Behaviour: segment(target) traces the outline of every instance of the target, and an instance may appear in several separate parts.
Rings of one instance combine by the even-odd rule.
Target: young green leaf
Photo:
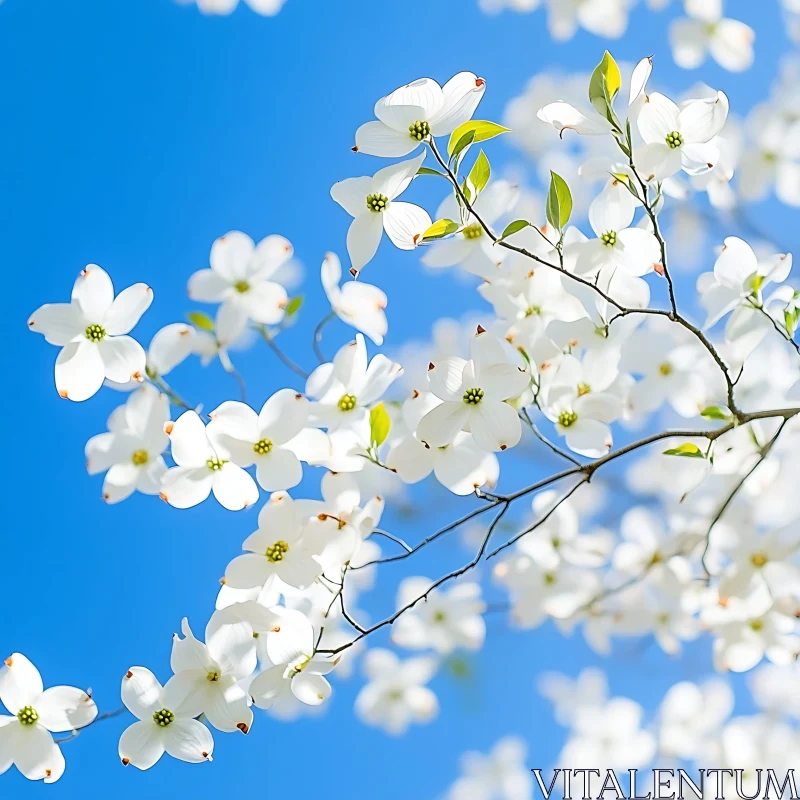
[[[451,158],[462,150],[469,144],[485,141],[493,138],[501,134],[509,131],[509,129],[495,123],[487,121],[475,120],[471,120],[464,123],[454,130],[450,137],[448,144],[448,153]],[[462,139],[466,138],[469,134],[473,135],[460,147]]]
[[[685,443],[676,448],[669,449],[663,452],[664,455],[668,455],[697,458],[705,458],[705,454],[695,444],[689,443]]]
[[[429,167],[421,166],[417,172],[417,176],[426,175],[431,175],[446,178],[448,177],[445,174]]]
[[[718,420],[727,420],[731,419],[731,412],[726,408],[718,406],[710,406],[701,411],[701,416],[707,419]]]
[[[443,219],[435,222],[423,233],[422,241],[427,241],[439,239],[456,232],[459,228],[458,224],[448,219]]]
[[[516,220],[508,224],[502,233],[500,240],[503,240],[525,228],[531,226],[531,223],[525,220]]]
[[[488,182],[491,174],[491,170],[489,162],[482,148],[468,176],[468,180],[474,188],[476,195],[484,189]]]
[[[470,145],[475,141],[475,132],[471,130],[465,133],[453,144],[453,139],[451,134],[451,139],[448,145],[448,151],[451,161],[456,158]]]
[[[589,98],[596,111],[611,121],[614,117],[612,105],[621,85],[621,77],[619,69],[615,61],[609,52],[605,51],[603,58],[592,74],[589,86]]]
[[[370,410],[370,435],[371,441],[374,445],[379,446],[385,441],[389,433],[391,426],[391,420],[382,402],[378,404]]]
[[[286,317],[290,317],[297,313],[302,305],[303,301],[303,295],[298,295],[291,299],[286,309],[285,313]]]
[[[208,331],[214,331],[214,323],[205,313],[197,311],[192,311],[187,314],[187,317],[194,326],[200,329]]]
[[[562,177],[551,171],[551,178],[546,207],[546,214],[548,222],[559,231],[564,229],[570,218],[572,209],[572,200],[571,193],[567,184]]]

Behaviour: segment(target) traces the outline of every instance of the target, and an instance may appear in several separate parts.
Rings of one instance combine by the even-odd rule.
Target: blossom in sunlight
[[[377,345],[381,345],[388,328],[388,324],[385,311],[388,301],[386,294],[375,286],[359,281],[348,281],[339,286],[342,273],[340,260],[335,253],[328,252],[323,261],[321,271],[322,284],[332,309],[342,321],[368,336]]]
[[[689,175],[697,175],[712,169],[719,158],[719,150],[711,141],[722,129],[727,118],[729,105],[726,95],[719,91],[714,98],[692,100],[680,107],[667,97],[659,93],[650,94],[637,119],[638,129],[645,143],[635,154],[635,161],[642,178],[647,181],[666,179],[682,169]]]
[[[727,237],[721,252],[715,263],[713,273],[704,273],[698,278],[697,287],[701,301],[708,314],[705,324],[708,328],[733,310],[733,314],[726,325],[726,338],[729,342],[747,340],[747,355],[761,340],[772,324],[768,308],[771,298],[764,300],[762,290],[771,283],[782,283],[789,275],[792,265],[792,254],[777,254],[766,262],[760,261],[750,245],[739,237]]]
[[[97,715],[97,707],[88,693],[70,686],[54,686],[44,691],[41,675],[34,665],[22,654],[14,653],[3,662],[0,672],[0,701],[13,716],[0,716],[0,775],[13,764],[28,780],[42,780],[46,783],[53,783],[61,777],[65,768],[65,761],[59,745],[52,738],[51,733],[77,730],[92,723]]]
[[[521,424],[516,411],[507,401],[518,397],[527,387],[530,379],[527,373],[509,362],[501,342],[479,326],[476,334],[470,341],[470,361],[453,357],[430,364],[428,374],[431,392],[444,402],[428,412],[419,422],[418,438],[433,448],[451,445],[460,431],[469,428],[478,447],[490,451],[504,450],[517,444],[521,436]]]
[[[734,19],[723,18],[723,0],[685,0],[684,7],[688,17],[673,21],[669,31],[670,43],[676,64],[685,69],[698,68],[705,60],[707,52],[722,67],[733,72],[740,72],[750,68],[754,59],[753,45],[755,32],[746,24]]]
[[[463,431],[457,434],[451,444],[432,448],[419,439],[416,433],[421,419],[428,411],[439,405],[441,401],[429,392],[416,392],[403,405],[403,417],[409,429],[408,434],[400,437],[391,447],[386,457],[386,466],[397,473],[404,482],[412,484],[422,480],[433,472],[437,480],[455,494],[464,495],[473,493],[477,487],[485,486],[494,487],[499,477],[499,463],[495,455],[479,447],[469,433]]]
[[[518,199],[518,187],[507,181],[499,180],[491,183],[478,197],[472,205],[475,213],[470,213],[462,228],[455,236],[433,244],[422,259],[425,265],[436,268],[460,265],[468,272],[483,278],[489,278],[495,273],[502,254],[486,233],[476,214],[487,226],[492,226],[501,218],[511,212]],[[460,214],[455,197],[451,194],[440,204],[436,214],[437,219],[458,219]]]
[[[616,364],[609,359],[587,359],[583,365],[573,356],[565,356],[560,362],[558,370],[548,381],[542,406],[545,416],[553,422],[557,433],[564,437],[568,447],[575,452],[590,457],[598,457],[607,453],[613,443],[609,424],[622,415],[622,405],[619,397],[609,390],[617,374]]]
[[[209,440],[206,427],[195,411],[186,411],[173,423],[168,423],[167,430],[170,440],[172,457],[178,466],[169,469],[162,482],[160,498],[177,508],[189,508],[203,502],[212,491],[220,504],[228,510],[240,510],[254,504],[258,498],[258,489],[251,476],[231,460],[231,454],[219,444],[215,447]]]
[[[619,202],[618,195],[605,197],[605,202],[599,205],[592,204],[589,213],[589,220],[596,237],[581,246],[576,265],[576,274],[583,276],[594,276],[604,269],[618,267],[633,276],[641,276],[655,269],[661,258],[659,243],[651,232],[638,227],[632,227],[634,212],[633,206]]]
[[[302,461],[317,464],[330,455],[330,440],[321,430],[308,427],[310,403],[304,396],[290,389],[281,389],[268,399],[258,414],[246,404],[238,401],[227,401],[209,414],[211,419],[206,430],[214,451],[228,453],[232,462],[243,469],[256,464],[256,479],[263,490],[272,492],[289,489],[297,485],[303,477]]]
[[[172,712],[179,708],[181,716],[194,717],[204,714],[209,723],[219,731],[248,733],[252,724],[253,713],[249,706],[249,697],[239,682],[251,675],[256,668],[256,640],[251,626],[246,622],[218,625],[213,617],[207,626],[205,644],[194,637],[187,619],[182,620],[181,628],[184,638],[174,634],[170,664],[174,674],[164,687],[164,698],[173,704]]]
[[[176,684],[168,691],[163,688],[151,671],[145,667],[134,666],[129,669],[122,680],[121,694],[124,705],[138,720],[125,730],[120,738],[118,752],[124,766],[131,765],[145,771],[156,764],[165,752],[174,758],[191,763],[200,763],[211,760],[214,744],[210,731],[188,711],[186,701],[175,694]]]
[[[486,626],[482,616],[487,606],[482,599],[480,584],[472,582],[457,582],[452,588],[430,589],[434,582],[424,577],[410,577],[403,580],[398,591],[396,604],[398,609],[403,608],[424,595],[424,601],[418,603],[396,621],[392,628],[392,641],[401,647],[418,650],[430,648],[441,654],[447,654],[458,648],[476,650],[482,647],[486,632]]]
[[[320,365],[309,377],[306,384],[306,394],[314,400],[311,407],[311,422],[328,428],[329,432],[342,428],[356,429],[369,421],[368,406],[378,401],[387,389],[402,372],[402,367],[382,354],[377,355],[368,363],[367,351],[363,336],[359,333],[354,341],[344,345],[334,357],[333,361]]]
[[[541,0],[478,0],[478,4],[481,10],[488,14],[497,14],[506,9],[516,11],[523,13],[531,12],[539,7]]]
[[[526,762],[528,753],[524,740],[509,736],[499,740],[488,754],[473,752],[466,752],[461,756],[462,775],[450,788],[447,796],[448,800],[530,800],[533,789],[533,779]]]
[[[347,248],[351,263],[351,272],[357,274],[375,256],[384,231],[395,246],[403,250],[413,250],[432,223],[425,209],[413,204],[395,200],[410,185],[425,157],[424,153],[417,157],[382,169],[372,177],[350,178],[336,183],[331,189],[331,196],[353,219],[347,234]]]
[[[426,685],[437,671],[437,660],[432,657],[416,657],[401,661],[392,651],[377,648],[368,651],[364,658],[364,671],[369,681],[360,691],[355,702],[355,712],[365,724],[381,728],[391,735],[401,735],[413,723],[423,724],[432,720],[439,713],[438,701],[435,694]]]
[[[136,490],[148,495],[159,495],[161,488],[161,481],[167,470],[162,454],[169,444],[169,439],[163,428],[170,418],[169,399],[150,384],[145,384],[132,394],[125,405],[115,409],[108,421],[109,432],[92,437],[87,443],[85,450],[89,475],[106,471],[103,487],[103,499],[110,504],[126,499]]]
[[[283,286],[269,279],[293,256],[293,247],[284,237],[277,235],[266,236],[257,246],[250,237],[239,231],[232,231],[214,241],[211,249],[210,268],[197,271],[189,278],[188,291],[190,299],[208,303],[221,303],[217,316],[216,326],[223,341],[232,342],[243,332],[249,320],[262,325],[275,325],[284,318],[288,297]]]
[[[435,81],[429,78],[421,78],[397,89],[376,102],[374,111],[377,121],[369,122],[359,127],[356,133],[353,150],[371,155],[389,157],[402,157],[416,150],[427,138],[448,135],[471,118],[486,90],[486,81],[470,72],[461,72],[454,76],[442,87]]]
[[[319,553],[308,546],[310,541],[305,528],[309,516],[307,504],[301,502],[295,503],[287,493],[274,493],[259,513],[257,530],[245,540],[242,548],[248,552],[235,558],[228,566],[225,573],[226,584],[235,589],[246,589],[265,586],[268,582],[277,580],[275,585],[279,588],[285,585],[297,589],[303,589],[310,585],[322,571]]]
[[[55,366],[55,383],[60,397],[82,402],[94,395],[106,379],[119,383],[126,383],[132,378],[140,383],[144,378],[146,356],[140,344],[127,335],[150,305],[153,297],[153,290],[144,283],[138,283],[126,289],[115,298],[113,285],[107,273],[99,266],[91,264],[82,271],[75,282],[70,303],[46,304],[35,311],[28,321],[29,330],[43,334],[48,342],[61,347]]]
[[[302,703],[312,706],[320,705],[331,693],[331,686],[324,676],[334,669],[338,661],[314,656],[315,633],[312,625],[303,613],[290,609],[281,609],[274,631],[267,639],[267,652],[270,663],[252,681],[249,691],[258,707],[268,709],[285,694],[290,694]]]

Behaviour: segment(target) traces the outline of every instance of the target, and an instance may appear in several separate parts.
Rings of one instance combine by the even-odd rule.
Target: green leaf
[[[445,174],[432,168],[421,166],[417,172],[417,176],[424,175],[432,175],[447,178]]]
[[[546,207],[546,215],[549,223],[559,231],[563,230],[570,218],[572,209],[572,200],[571,193],[567,184],[562,177],[551,171],[551,178]]]
[[[391,426],[391,420],[382,402],[378,404],[370,410],[370,433],[371,441],[374,445],[379,446],[385,441],[389,433]]]
[[[525,228],[531,226],[531,223],[525,220],[516,220],[508,224],[502,233],[500,240],[503,240]]]
[[[449,143],[448,147],[448,151],[450,155],[451,161],[459,155],[471,144],[472,144],[475,138],[475,131],[468,131],[457,140],[451,152]],[[452,134],[451,136],[451,144],[452,142]]]
[[[462,150],[469,144],[485,141],[493,138],[510,130],[498,124],[489,121],[475,120],[471,120],[464,123],[454,130],[450,137],[448,144],[448,153],[451,158]],[[462,140],[466,139],[471,133],[472,135],[462,146]]]
[[[621,77],[619,69],[615,61],[609,52],[605,51],[603,58],[592,74],[589,86],[589,98],[596,111],[611,121],[613,117],[612,105],[621,85]]]
[[[666,450],[663,454],[668,455],[698,458],[705,458],[705,454],[700,449],[697,445],[690,443],[685,443],[676,448]]]
[[[474,188],[476,195],[484,189],[488,182],[491,174],[491,170],[489,162],[482,148],[468,176],[468,180]]]
[[[188,320],[196,327],[208,331],[214,331],[214,322],[205,313],[198,311],[192,311],[187,314]]]
[[[298,295],[291,299],[286,309],[285,313],[286,317],[290,317],[297,313],[301,307],[303,303],[303,295]]]
[[[701,411],[701,416],[708,419],[717,420],[727,420],[731,419],[731,413],[727,408],[718,406],[710,406]]]
[[[448,219],[443,219],[435,222],[423,233],[422,241],[427,241],[439,239],[456,232],[459,228],[458,224]]]

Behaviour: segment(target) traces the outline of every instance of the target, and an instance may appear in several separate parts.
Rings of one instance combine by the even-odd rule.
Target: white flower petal
[[[420,146],[421,142],[411,137],[408,128],[403,131],[397,131],[380,121],[372,121],[362,125],[356,130],[355,145],[358,152],[381,157],[402,157],[408,155]]]
[[[105,375],[105,367],[97,344],[86,339],[81,341],[73,342],[65,346],[58,355],[55,366],[55,381],[57,390],[60,396],[78,402],[85,400],[94,395],[101,388]],[[123,381],[128,380],[131,375],[127,375]]]
[[[43,334],[47,342],[54,345],[63,346],[82,334],[85,327],[78,305],[73,303],[59,303],[55,304],[46,304],[37,309],[28,320],[28,328],[34,332]]]
[[[470,429],[475,441],[479,448],[490,451],[500,451],[516,445],[521,437],[521,424],[516,410],[506,403],[485,397],[477,407],[477,413],[473,413],[470,418]]]
[[[348,230],[347,237],[347,248],[351,263],[351,269],[358,273],[372,260],[376,253],[382,237],[383,229],[382,213],[367,211],[354,218]]]
[[[146,363],[146,355],[140,344],[131,337],[124,335],[103,338],[96,346],[99,351],[104,367],[105,377],[119,383],[124,383],[132,379],[140,381],[144,379]]]
[[[252,477],[244,469],[229,461],[220,470],[213,473],[212,478],[212,489],[215,497],[222,506],[231,511],[237,511],[254,505],[258,499],[258,489]]]
[[[153,713],[161,709],[161,700],[162,686],[153,673],[145,667],[134,666],[130,668],[122,679],[121,690],[121,697],[124,705],[138,720],[151,721]]]
[[[96,265],[90,264],[80,273],[73,287],[72,299],[77,302],[86,320],[92,324],[99,324],[104,318],[114,299],[114,292],[113,285],[109,276],[103,269]]]
[[[19,653],[14,653],[5,660],[0,670],[0,701],[11,714],[16,715],[20,709],[33,703],[43,691],[43,685],[40,673],[34,665],[23,655]]]
[[[141,770],[145,770],[155,765],[164,753],[164,740],[162,729],[151,720],[137,722],[127,728],[119,739],[118,752],[124,765],[130,764]]]
[[[137,283],[121,292],[113,301],[102,323],[108,335],[115,336],[129,333],[152,303],[153,297],[153,290],[144,283]]]
[[[213,752],[214,743],[212,734],[207,727],[197,720],[193,719],[176,719],[165,729],[162,740],[167,753],[174,758],[190,763],[201,763],[208,760]]]
[[[423,233],[432,225],[432,220],[424,209],[414,204],[394,201],[383,213],[383,227],[392,243],[401,250],[414,250],[422,238]]]

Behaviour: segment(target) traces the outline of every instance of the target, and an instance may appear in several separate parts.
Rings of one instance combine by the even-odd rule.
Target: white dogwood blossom
[[[136,490],[148,495],[159,495],[161,487],[161,482],[167,470],[162,454],[169,444],[169,438],[163,429],[170,419],[169,399],[151,385],[147,384],[136,390],[129,398],[125,405],[115,409],[108,421],[109,432],[92,437],[87,443],[85,450],[89,475],[106,471],[103,487],[103,499],[109,503],[116,503],[127,498]]]
[[[258,498],[258,490],[251,476],[231,460],[230,452],[212,444],[208,436],[207,430],[196,411],[185,411],[174,423],[167,423],[165,430],[169,436],[172,456],[177,466],[169,469],[162,482],[161,498],[176,508],[189,508],[203,502],[212,491],[220,504],[228,510],[240,510],[254,504]]]
[[[754,59],[753,44],[755,37],[754,30],[744,23],[733,19],[723,18],[723,0],[686,0],[684,6],[688,17],[673,21],[670,27],[670,42],[676,64],[685,69],[694,69],[702,65],[708,53],[722,67],[733,72],[740,72],[750,68]]]
[[[340,286],[342,272],[340,260],[335,253],[327,253],[322,263],[321,274],[322,283],[327,297],[332,309],[342,321],[368,336],[375,344],[380,346],[388,329],[388,324],[385,311],[388,301],[386,294],[376,287],[361,281],[348,281]]]
[[[187,710],[186,698],[177,696],[175,683],[168,692],[160,684],[153,673],[147,668],[135,666],[128,670],[122,680],[121,694],[124,705],[138,720],[124,731],[119,742],[119,755],[124,766],[131,765],[145,771],[156,764],[165,752],[174,758],[191,763],[200,763],[211,760],[214,744],[213,738],[208,728],[195,718],[193,712]]]
[[[372,260],[378,249],[384,231],[395,246],[403,250],[414,250],[421,240],[424,233],[431,225],[431,220],[425,209],[410,203],[395,200],[410,185],[425,157],[424,153],[418,157],[381,169],[372,177],[356,177],[337,182],[331,189],[331,196],[353,219],[347,234],[347,248],[351,263],[351,272],[357,274]]]
[[[521,425],[515,409],[507,401],[518,397],[528,385],[529,377],[525,372],[509,362],[499,340],[480,327],[470,342],[470,361],[457,358],[444,359],[437,364],[430,363],[428,376],[431,392],[444,402],[428,412],[419,422],[418,438],[433,448],[451,445],[460,431],[469,429],[479,447],[488,451],[504,450],[517,444],[521,436]]]
[[[471,118],[484,94],[486,86],[485,80],[470,72],[461,72],[454,76],[442,87],[435,81],[429,78],[421,78],[397,89],[377,102],[374,109],[376,121],[366,123],[356,130],[354,150],[371,155],[387,157],[402,157],[416,150],[427,138],[448,135]]]
[[[51,733],[77,730],[91,724],[96,718],[98,711],[95,703],[87,692],[68,686],[54,686],[44,691],[41,675],[34,665],[22,654],[14,653],[3,662],[0,672],[0,701],[13,716],[0,715],[0,775],[8,770],[12,764],[29,780],[42,780],[46,783],[53,783],[61,777],[65,768],[65,759],[58,744],[53,739]]]
[[[436,696],[426,685],[437,671],[437,660],[432,657],[416,657],[401,661],[393,652],[383,649],[373,649],[368,651],[363,660],[364,670],[369,681],[361,690],[355,701],[355,711],[365,724],[381,728],[391,735],[401,735],[413,723],[423,724],[431,721],[438,713],[439,708]]]
[[[71,302],[44,305],[35,311],[28,321],[29,330],[43,334],[48,342],[61,347],[55,366],[55,380],[57,391],[62,398],[78,401],[86,400],[97,392],[105,379],[124,384],[132,379],[141,382],[144,378],[146,356],[140,344],[127,335],[150,305],[153,297],[153,290],[143,282],[133,285],[115,297],[111,279],[103,269],[90,263],[80,274],[74,284]]]
[[[201,270],[192,275],[188,284],[189,298],[200,302],[221,304],[217,315],[216,326],[220,341],[231,342],[240,336],[249,321],[264,325],[275,325],[283,319],[289,301],[283,286],[269,279],[293,256],[293,247],[283,236],[270,235],[256,245],[250,237],[239,231],[232,231],[217,239],[212,245],[210,257],[210,268]]]

